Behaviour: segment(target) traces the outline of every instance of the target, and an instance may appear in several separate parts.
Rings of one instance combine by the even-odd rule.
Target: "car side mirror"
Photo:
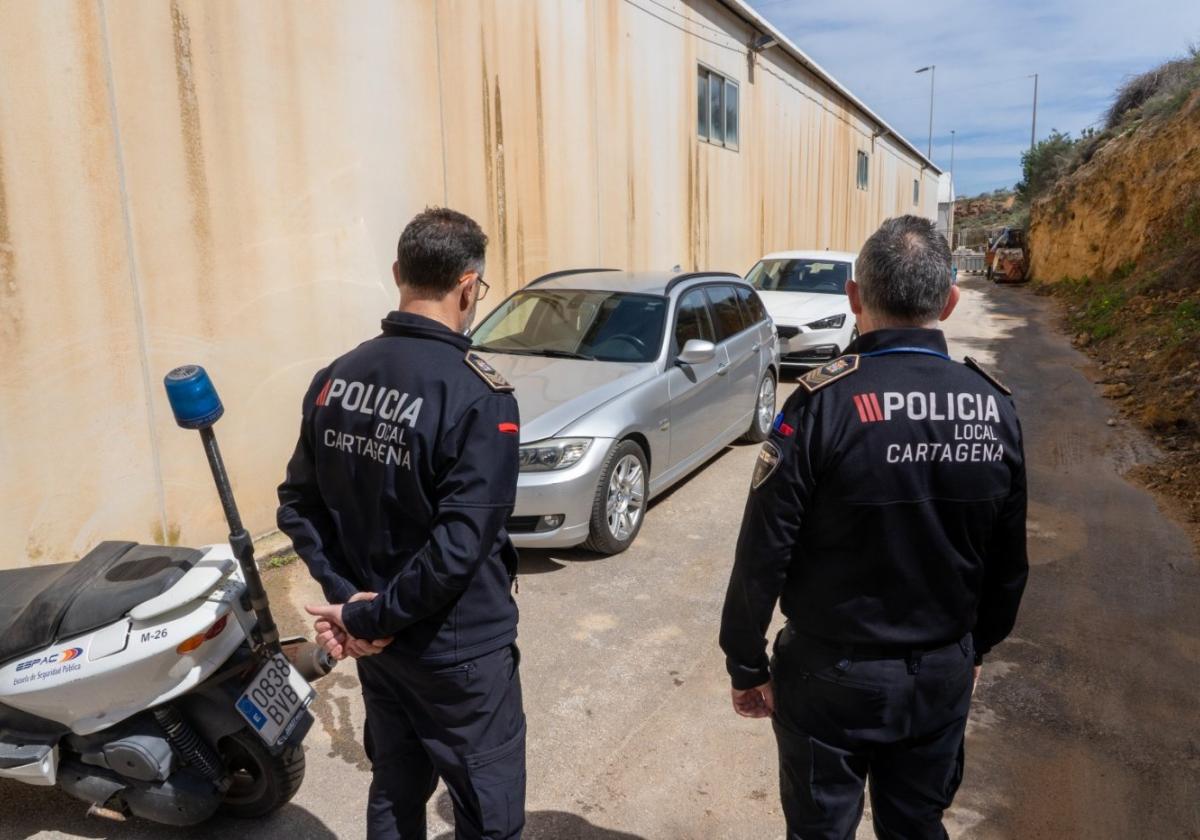
[[[699,339],[692,339],[687,341],[676,359],[677,363],[689,365],[701,364],[712,360],[715,356],[716,348],[712,342]]]

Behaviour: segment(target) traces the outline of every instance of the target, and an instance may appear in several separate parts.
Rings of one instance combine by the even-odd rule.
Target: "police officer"
[[[384,318],[381,332],[317,373],[304,398],[300,437],[279,492],[278,523],[323,589],[329,605],[311,607],[322,644],[335,655],[356,657],[366,710],[365,748],[373,769],[366,826],[369,838],[425,838],[427,804],[441,776],[453,801],[457,838],[520,838],[525,820],[525,721],[518,670],[517,608],[511,594],[517,556],[504,527],[514,503],[518,470],[518,410],[508,382],[472,350],[465,332],[487,287],[483,279],[486,236],[473,220],[449,209],[429,209],[415,217],[401,234],[394,271],[401,307]]]
[[[852,838],[862,814],[864,784],[869,777],[874,827],[879,838],[945,838],[941,818],[962,780],[965,727],[977,666],[1012,629],[1027,576],[1025,535],[1026,487],[1021,432],[1009,391],[972,361],[952,362],[937,323],[950,315],[960,296],[951,279],[949,246],[928,220],[907,216],[889,220],[865,243],[846,291],[861,334],[846,355],[805,375],[781,412],[756,464],[724,607],[720,637],[739,715],[772,718],[779,751],[781,794],[789,838]],[[768,661],[764,637],[778,598],[786,621]]]

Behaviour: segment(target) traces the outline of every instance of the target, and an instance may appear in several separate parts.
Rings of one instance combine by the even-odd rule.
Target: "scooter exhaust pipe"
[[[230,531],[229,542],[242,570],[246,584],[246,596],[258,620],[251,643],[256,652],[265,657],[281,652],[279,633],[271,612],[267,595],[255,561],[252,539],[243,526],[212,426],[223,416],[223,406],[213,384],[204,369],[197,365],[186,365],[171,370],[164,379],[167,395],[177,423],[180,427],[199,431]]]
[[[283,640],[282,647],[284,655],[305,680],[311,683],[327,675],[333,670],[337,663],[332,657],[317,645],[303,638]]]

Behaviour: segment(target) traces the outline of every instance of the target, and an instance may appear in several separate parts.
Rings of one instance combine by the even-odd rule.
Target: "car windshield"
[[[767,259],[759,261],[751,270],[746,279],[754,288],[764,291],[821,293],[844,295],[846,282],[850,277],[850,263],[842,261],[794,258],[790,259]]]
[[[625,362],[649,362],[657,358],[661,343],[667,302],[665,298],[649,295],[593,290],[533,290],[517,292],[488,316],[472,334],[473,343],[479,349],[491,352]]]

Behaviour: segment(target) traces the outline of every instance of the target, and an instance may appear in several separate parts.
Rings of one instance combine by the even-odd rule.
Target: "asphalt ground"
[[[1189,540],[1157,508],[1152,497],[1120,477],[1128,465],[1154,455],[1147,440],[1121,423],[1089,382],[1087,362],[1055,328],[1050,302],[1020,288],[994,287],[966,277],[963,305],[947,325],[954,355],[974,354],[1014,388],[1024,423],[1030,469],[1030,583],[1016,631],[988,660],[973,704],[964,784],[946,822],[953,838],[1200,838],[1200,737],[1197,720],[1197,687],[1200,682],[1200,574]],[[528,838],[532,840],[734,840],[783,838],[774,743],[768,723],[735,717],[716,639],[720,608],[757,446],[731,446],[650,508],[636,546],[620,556],[600,559],[576,551],[523,553],[520,582],[522,673],[529,727]],[[249,834],[262,839],[361,838],[369,768],[361,746],[363,710],[353,666],[345,663],[319,684],[318,721],[307,741],[308,776],[295,801],[269,819],[251,824],[222,819],[188,831],[85,817],[86,807],[61,793],[0,781],[0,838],[221,838]],[[288,632],[304,631],[303,605],[320,597],[300,564],[267,573],[277,615]],[[440,789],[430,804],[430,838],[452,838],[449,798]],[[865,820],[858,836],[872,836]]]

